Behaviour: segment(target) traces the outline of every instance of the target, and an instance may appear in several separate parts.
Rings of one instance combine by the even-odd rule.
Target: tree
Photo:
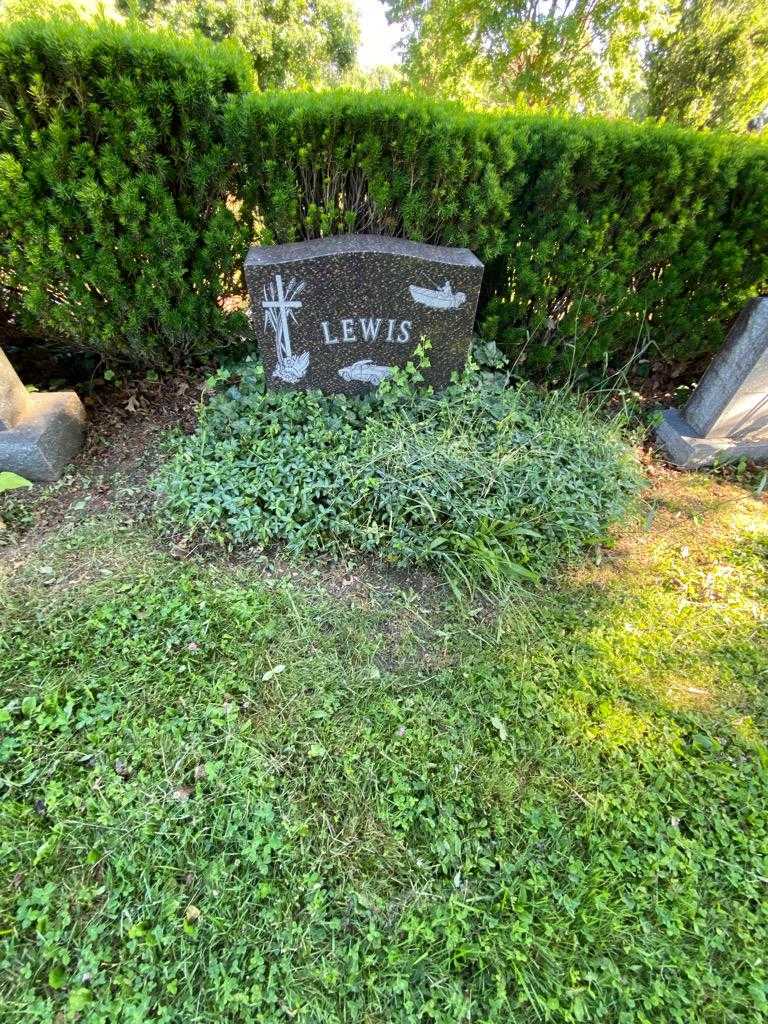
[[[111,19],[117,16],[113,3],[109,0],[0,0],[0,20],[6,22],[33,17],[63,17],[78,20],[92,21],[101,16]]]
[[[643,52],[648,33],[654,31],[666,8],[666,0],[385,0],[389,20],[405,23],[405,65],[413,82],[442,95],[492,106],[497,105],[565,111],[579,110],[590,113],[626,113],[643,84]]]
[[[768,2],[760,0],[684,0],[679,19],[673,30],[661,38],[648,57],[648,114],[657,119],[667,120],[698,128],[723,128],[739,131],[763,126],[763,115],[768,103]]]
[[[359,31],[356,13],[349,0],[117,0],[117,7],[123,14],[136,16],[153,24],[168,25],[178,31],[197,31],[216,41],[231,38],[237,39],[250,55],[261,88],[318,84],[336,80],[355,65]]]
[[[406,83],[401,66],[380,64],[366,70],[357,66],[346,72],[340,80],[339,85],[344,88],[363,92],[397,90],[402,90]]]

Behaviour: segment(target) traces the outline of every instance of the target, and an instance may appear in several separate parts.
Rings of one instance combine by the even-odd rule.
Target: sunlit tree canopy
[[[768,4],[763,0],[689,0],[673,30],[665,35],[650,52],[648,71],[648,116],[700,128],[715,127],[741,131],[748,127],[762,127],[768,103]]]
[[[390,20],[400,22],[405,27],[404,64],[413,88],[483,106],[655,118],[700,127],[721,127],[744,130],[768,102],[768,0],[385,0]]]
[[[216,41],[235,38],[251,56],[259,84],[261,88],[321,83],[336,78],[354,66],[359,36],[357,16],[350,0],[116,0],[119,10],[128,15],[133,14],[150,23],[169,25],[179,31],[195,30]]]

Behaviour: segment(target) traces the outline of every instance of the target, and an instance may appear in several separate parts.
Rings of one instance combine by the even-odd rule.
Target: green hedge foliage
[[[243,194],[249,206],[261,212],[267,241],[285,241],[351,229],[397,234],[424,241],[469,246],[487,264],[479,320],[482,334],[531,368],[560,373],[567,367],[595,364],[608,357],[622,360],[653,342],[667,360],[687,362],[722,345],[724,329],[745,301],[768,283],[768,145],[731,136],[596,120],[482,115],[385,94],[363,96],[331,93],[319,96],[280,94],[249,96],[230,111],[232,148],[245,169]]]
[[[248,61],[239,50],[100,22],[93,27],[71,19],[13,23],[0,33],[0,297],[24,327],[62,341],[141,364],[203,357],[232,329],[221,309],[218,297],[232,288],[242,248],[226,198],[232,169],[223,134],[225,107],[251,85]]]
[[[345,231],[374,232],[471,247],[487,265],[479,316],[480,331],[535,374],[561,375],[566,368],[622,361],[645,347],[683,365],[719,348],[729,322],[747,299],[768,286],[768,145],[726,135],[595,120],[478,114],[388,93],[253,93],[243,55],[231,49],[103,24],[92,27],[60,20],[17,23],[0,33],[0,300],[26,326],[105,355],[148,364],[204,358],[243,334],[242,313],[226,314],[243,290],[239,270],[249,241],[280,242]]]

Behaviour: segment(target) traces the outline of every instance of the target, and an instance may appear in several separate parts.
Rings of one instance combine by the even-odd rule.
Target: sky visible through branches
[[[355,0],[360,20],[361,38],[358,54],[359,64],[365,71],[380,65],[400,64],[400,55],[396,47],[402,35],[399,25],[388,25],[384,8],[380,0]]]

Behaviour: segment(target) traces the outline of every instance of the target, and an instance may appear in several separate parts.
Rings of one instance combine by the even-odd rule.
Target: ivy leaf
[[[48,977],[48,985],[52,988],[57,990],[63,988],[66,983],[66,974],[63,968],[60,964],[56,964],[49,970]]]
[[[71,992],[69,998],[69,1010],[73,1013],[77,1013],[83,1010],[91,1000],[92,996],[90,991],[86,988],[78,988]]]

